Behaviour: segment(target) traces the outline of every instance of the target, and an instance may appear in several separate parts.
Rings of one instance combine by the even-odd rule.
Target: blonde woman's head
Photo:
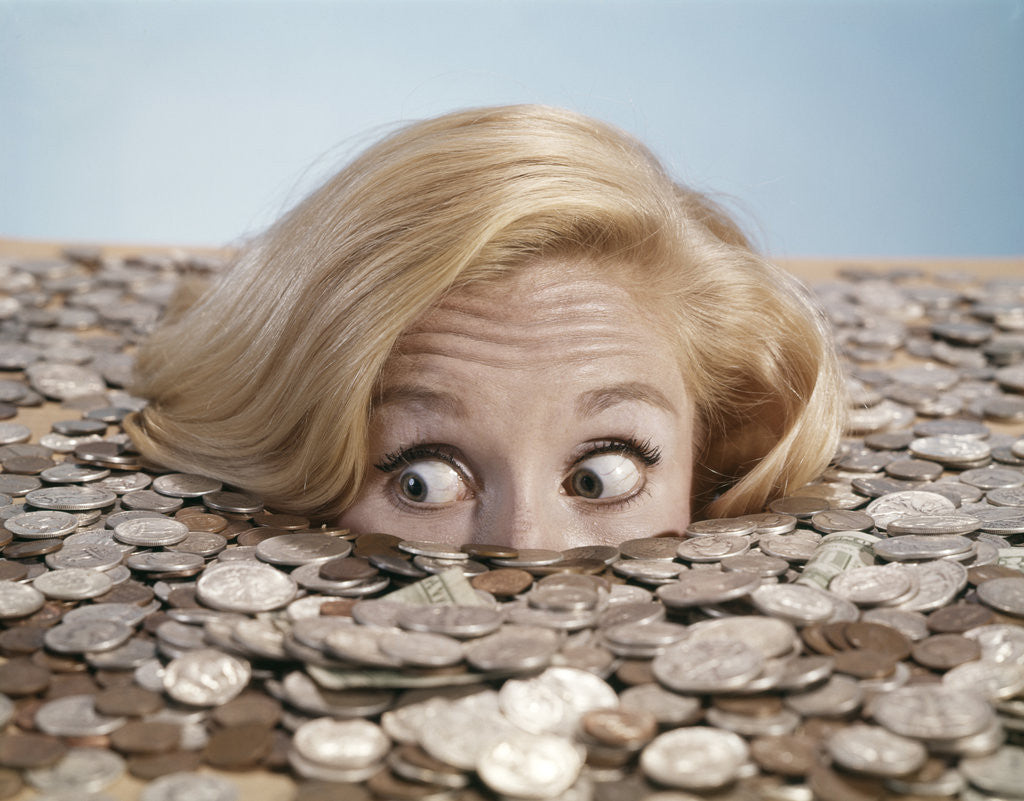
[[[682,529],[690,515],[726,515],[760,510],[766,501],[815,477],[833,453],[839,432],[840,380],[825,326],[800,287],[753,252],[735,224],[706,197],[675,184],[643,146],[615,128],[567,111],[535,105],[467,110],[407,126],[372,147],[292,210],[239,256],[233,268],[184,312],[168,320],[139,353],[137,391],[151,403],[128,427],[145,456],[168,467],[211,475],[261,495],[270,507],[341,520],[414,538],[513,539],[520,544],[604,541]],[[665,429],[643,415],[658,404],[676,413]],[[653,502],[659,509],[647,516],[637,510]]]

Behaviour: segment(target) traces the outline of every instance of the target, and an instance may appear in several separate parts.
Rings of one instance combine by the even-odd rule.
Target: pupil
[[[427,488],[425,483],[419,475],[415,473],[408,473],[403,476],[401,483],[402,492],[411,500],[418,501],[422,501],[426,498],[427,492]]]
[[[572,482],[573,486],[573,490],[576,495],[588,498],[597,498],[601,496],[603,489],[602,481],[592,471],[586,470],[579,470],[574,474]]]

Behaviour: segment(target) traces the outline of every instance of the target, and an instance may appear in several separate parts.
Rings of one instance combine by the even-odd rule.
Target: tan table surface
[[[985,278],[1024,277],[1024,257],[993,259],[926,259],[904,258],[886,259],[830,258],[804,258],[776,259],[777,263],[808,283],[834,278],[843,267],[859,267],[883,270],[891,268],[912,266],[934,274],[963,273]],[[294,786],[288,777],[263,771],[245,773],[220,773],[238,785],[240,801],[292,801]],[[43,258],[57,256],[63,247],[82,244],[77,242],[59,243],[8,239],[0,238],[0,261],[9,258]],[[70,415],[58,404],[49,402],[40,407],[19,410],[18,420],[32,429],[34,439],[50,431],[51,424]],[[135,245],[111,245],[101,247],[102,254],[109,256],[125,256],[152,253],[197,253],[205,255],[222,255],[230,251],[218,248]],[[127,775],[104,792],[119,801],[136,801],[145,784]],[[27,790],[14,798],[18,801],[37,797],[33,791]],[[1012,430],[1020,434],[1019,425]],[[218,773],[204,768],[204,772]]]

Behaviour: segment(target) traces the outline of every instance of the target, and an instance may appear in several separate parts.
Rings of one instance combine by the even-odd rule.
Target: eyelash
[[[653,444],[650,439],[639,440],[635,436],[617,440],[605,440],[591,443],[585,452],[573,460],[571,467],[592,456],[608,453],[620,453],[633,456],[650,468],[661,461],[661,449]],[[460,472],[465,473],[464,467],[445,450],[435,445],[418,445],[396,450],[385,455],[375,468],[385,473],[392,473],[419,459],[434,459],[444,462]]]

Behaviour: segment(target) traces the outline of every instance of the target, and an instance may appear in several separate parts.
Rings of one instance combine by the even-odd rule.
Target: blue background
[[[723,194],[764,248],[777,255],[887,256],[1024,254],[1024,0],[349,0],[69,2],[0,0],[0,236],[142,243],[227,244],[260,229],[365,145],[398,123],[468,106],[537,101],[569,107],[620,125],[648,143],[681,181]]]

